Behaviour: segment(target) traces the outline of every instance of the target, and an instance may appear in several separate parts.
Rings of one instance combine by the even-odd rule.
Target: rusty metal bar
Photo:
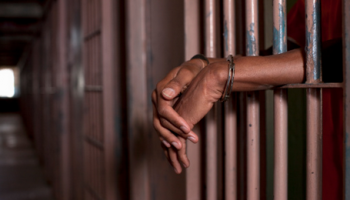
[[[321,111],[321,102],[320,89],[313,89],[309,88],[307,91],[307,184],[307,200],[317,200],[322,198],[322,139],[321,118],[322,120]],[[321,49],[320,42],[321,44],[320,19],[320,0],[309,0],[305,1],[306,11],[306,83],[321,83]]]
[[[184,0],[185,14],[185,37],[187,38],[185,41],[185,59],[188,60],[194,55],[200,52],[200,14],[199,9],[200,5],[199,0]],[[200,145],[187,142],[187,153],[188,157],[191,162],[191,167],[186,170],[186,198],[189,200],[201,200],[201,164]],[[200,130],[195,127],[195,133],[199,134]]]
[[[216,113],[217,105],[215,105],[213,109],[210,110],[206,117],[206,150],[206,180],[207,200],[213,200],[217,199],[218,195],[218,150],[217,146],[218,138],[217,134]],[[216,15],[216,5],[215,0],[206,0],[205,3],[205,54],[209,57],[217,57],[217,53],[216,32],[217,26],[215,17]]]
[[[247,200],[256,200],[260,199],[260,134],[260,127],[259,118],[260,114],[259,101],[259,96],[258,92],[248,92],[247,95],[247,165],[248,169],[247,174]],[[259,47],[258,12],[258,0],[248,0],[244,3],[246,3],[246,56],[258,56],[259,52]]]
[[[127,36],[129,37],[126,43],[127,53],[127,80],[128,120],[128,147],[129,153],[128,157],[129,163],[129,178],[130,200],[137,200],[142,199],[146,200],[150,199],[149,189],[150,185],[149,182],[147,158],[147,150],[146,145],[141,145],[140,141],[146,141],[148,117],[147,102],[148,104],[149,95],[147,92],[147,81],[146,77],[147,73],[146,66],[147,49],[146,48],[147,41],[146,34],[146,0],[131,0],[126,2],[126,16]]]
[[[275,89],[274,92],[274,131],[275,135],[274,146],[275,147],[274,152],[274,198],[281,200],[287,200],[288,196],[288,127],[288,120],[287,89]],[[287,51],[287,42],[286,11],[286,0],[273,0],[273,22],[274,26],[273,31],[273,54],[279,54],[283,53]]]
[[[236,110],[237,100],[236,95],[232,95],[231,98],[226,101],[224,105],[225,119],[225,135],[224,139],[225,143],[225,198],[231,200],[237,199],[237,114]],[[229,54],[235,55],[235,17],[235,0],[224,0],[224,43],[223,45],[226,58]]]
[[[350,21],[350,0],[343,0],[343,58],[343,74],[344,86],[343,90],[344,94],[344,136],[344,162],[345,166],[344,167],[345,171],[344,176],[344,194],[343,199],[350,199],[350,139],[349,135],[350,131],[350,77]]]

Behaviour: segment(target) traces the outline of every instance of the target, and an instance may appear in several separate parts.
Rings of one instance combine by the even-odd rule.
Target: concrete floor
[[[47,183],[44,178],[42,167],[39,165],[39,161],[32,144],[32,141],[27,137],[19,114],[0,114],[0,200],[53,200],[50,186]]]

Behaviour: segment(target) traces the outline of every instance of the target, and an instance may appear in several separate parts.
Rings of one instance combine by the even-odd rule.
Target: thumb
[[[191,82],[195,75],[194,74],[191,70],[185,69],[181,69],[183,70],[180,70],[176,77],[175,77],[168,83],[167,83],[162,91],[162,97],[168,100],[171,100],[177,96],[184,90],[187,88],[187,87]]]

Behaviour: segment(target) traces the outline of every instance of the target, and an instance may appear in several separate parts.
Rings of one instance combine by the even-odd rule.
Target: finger
[[[172,146],[165,140],[161,137],[159,137],[159,138],[164,145],[168,148]]]
[[[160,94],[165,87],[164,86],[168,84],[175,76],[176,78],[176,76],[181,68],[182,67],[177,67],[173,69],[172,69],[167,75],[166,77],[157,83],[156,87],[157,93],[156,91],[157,95],[161,96],[161,94]],[[173,98],[168,99],[170,100]]]
[[[178,151],[178,159],[182,164],[185,168],[187,168],[191,165],[190,164],[189,160],[186,154],[186,140],[182,138],[179,138],[179,140],[180,140],[182,144],[182,148]]]
[[[167,142],[173,146],[177,149],[181,149],[181,144],[177,137],[167,129],[163,128],[161,125],[155,109],[153,106],[154,111],[153,114],[153,124],[155,129],[158,133],[160,137],[161,137]]]
[[[177,128],[168,121],[166,119],[162,118],[158,120],[160,120],[161,126],[167,129],[181,137],[187,139],[189,139],[191,142],[196,143],[198,142],[198,137],[193,131],[189,131],[191,132],[185,134],[185,133]]]
[[[181,134],[177,132],[177,130],[181,130],[182,132],[186,134],[190,132],[191,128],[187,122],[173,109],[172,105],[170,105],[168,101],[166,101],[160,100],[157,105],[157,109],[160,119],[163,118],[170,122],[166,128],[168,128],[177,133],[179,134]]]
[[[162,91],[162,95],[164,99],[170,100],[177,96],[183,91],[184,91],[193,79],[195,77],[196,73],[189,67],[184,67],[179,70],[177,75],[167,84],[165,85],[163,90]]]
[[[153,110],[154,118],[158,118],[160,122],[161,126],[174,132],[182,137],[190,140],[191,142],[196,143],[198,142],[198,136],[192,131],[188,127],[187,122],[181,117],[178,114],[174,109],[165,103],[163,103],[158,107],[163,107],[163,109],[159,109],[160,113],[163,114],[164,118],[159,119],[159,117],[155,108],[157,104],[157,100],[155,90],[152,94],[153,106],[154,104]],[[169,118],[171,119],[173,123],[177,124],[177,128],[171,123],[165,119],[165,118]],[[163,140],[166,142],[168,141]],[[167,144],[164,145],[168,146]]]
[[[168,152],[169,148],[167,147],[162,143],[161,142],[161,146],[166,157],[169,163],[172,163],[170,161]]]
[[[169,119],[176,125],[170,124],[172,123],[165,122],[166,125],[167,123],[167,127],[165,127],[178,134],[187,133],[191,132],[189,126],[185,120],[181,117],[178,114],[171,106],[169,101],[159,101],[162,103],[158,104],[156,93],[155,89],[152,94],[152,99],[153,105],[154,107],[153,112],[154,116],[158,111],[158,115],[164,115],[162,116]],[[162,125],[162,121],[168,121],[165,119],[161,118],[160,121]],[[155,108],[156,106],[157,108],[156,110]],[[177,129],[181,129],[181,131],[179,130]],[[178,128],[174,127],[177,126]],[[193,137],[196,138],[196,136]]]
[[[168,151],[171,164],[173,166],[175,173],[180,174],[182,171],[182,169],[179,161],[177,155],[177,151],[178,153],[177,149],[173,148],[169,148]]]

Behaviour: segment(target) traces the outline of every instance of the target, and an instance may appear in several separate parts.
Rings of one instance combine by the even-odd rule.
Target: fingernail
[[[186,168],[187,168],[187,165],[184,163],[181,164]]]
[[[166,88],[162,91],[163,95],[164,95],[170,98],[172,98],[174,96],[175,92],[173,89],[169,88]]]
[[[170,146],[170,144],[165,140],[161,141],[163,142],[163,144],[169,148]]]
[[[172,142],[172,144],[175,148],[179,149],[179,144],[176,142]]]
[[[196,142],[196,139],[192,136],[191,136],[187,138],[189,139],[189,140],[193,142]]]
[[[181,126],[180,128],[183,132],[188,133],[190,131],[189,128],[185,127],[186,126]]]
[[[174,166],[174,170],[177,174],[179,172],[177,170]]]

